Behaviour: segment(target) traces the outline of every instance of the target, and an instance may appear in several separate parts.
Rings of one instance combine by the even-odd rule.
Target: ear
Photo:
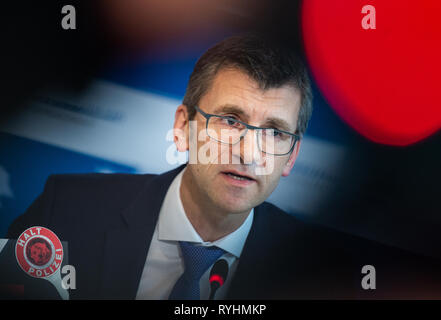
[[[291,154],[290,155],[288,160],[284,167],[281,175],[285,177],[289,175],[293,167],[298,155],[301,143],[302,140],[300,139],[301,140],[297,141],[295,146]]]
[[[174,140],[176,147],[179,152],[186,152],[189,148],[189,120],[187,107],[184,105],[180,105],[177,109],[175,115],[175,120],[173,129],[174,131]]]

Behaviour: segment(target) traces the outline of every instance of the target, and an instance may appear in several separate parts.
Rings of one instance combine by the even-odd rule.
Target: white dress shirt
[[[175,177],[168,190],[164,199],[152,239],[138,289],[136,299],[168,299],[175,284],[184,271],[184,263],[180,247],[179,241],[186,241],[205,246],[216,246],[227,252],[221,257],[229,263],[229,271],[227,279],[223,286],[217,290],[215,300],[224,298],[234,274],[244,245],[252,224],[254,210],[253,209],[240,227],[224,237],[213,242],[204,242],[196,231],[185,213],[180,196],[181,179],[186,168]],[[208,299],[210,291],[209,281],[210,267],[202,276],[200,282],[201,299]]]

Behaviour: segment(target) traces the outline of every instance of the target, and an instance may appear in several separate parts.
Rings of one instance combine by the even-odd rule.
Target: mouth
[[[234,180],[247,183],[254,182],[257,180],[248,175],[244,173],[232,170],[228,170],[230,171],[226,171],[220,172],[224,175]]]

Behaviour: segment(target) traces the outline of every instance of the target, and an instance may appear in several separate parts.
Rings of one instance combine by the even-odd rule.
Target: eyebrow
[[[214,110],[214,114],[227,113],[233,113],[246,119],[248,119],[249,118],[246,112],[242,109],[236,105],[229,104],[225,104],[218,107]],[[280,130],[284,130],[285,131],[290,132],[294,131],[291,126],[286,120],[279,118],[274,117],[270,117],[265,120],[265,126],[272,126]]]
[[[244,117],[248,119],[248,115],[239,107],[235,105],[230,104],[226,104],[218,107],[213,111],[214,114],[225,113],[233,113]]]
[[[272,126],[280,130],[281,130],[293,133],[292,131],[294,131],[291,127],[285,120],[277,118],[268,118],[265,122],[267,126]]]

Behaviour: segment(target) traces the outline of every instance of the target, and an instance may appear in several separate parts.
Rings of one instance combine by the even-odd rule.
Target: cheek
[[[278,184],[286,166],[286,159],[276,158],[274,160],[274,164],[272,172],[270,174],[262,176],[263,178],[264,183],[266,191],[270,193],[276,188]]]
[[[285,173],[286,169],[288,166],[288,160],[290,160],[286,157],[282,156],[283,157],[275,157],[274,166],[274,171],[273,175],[277,177],[277,179],[280,179],[281,175]]]
[[[193,166],[192,174],[194,178],[194,183],[199,186],[198,187],[203,189],[210,188],[213,182],[213,181],[216,171],[215,172],[216,166],[211,164],[197,164]]]
[[[281,165],[281,176],[283,176],[285,177],[289,175],[292,169],[294,162],[295,161],[290,161],[290,158],[286,159],[285,159]]]
[[[208,137],[202,132],[200,139],[197,140],[196,147],[196,152],[194,155],[194,159],[198,165],[202,165],[205,166],[211,164],[215,164],[220,163],[221,154],[226,151],[225,150],[222,145]]]

